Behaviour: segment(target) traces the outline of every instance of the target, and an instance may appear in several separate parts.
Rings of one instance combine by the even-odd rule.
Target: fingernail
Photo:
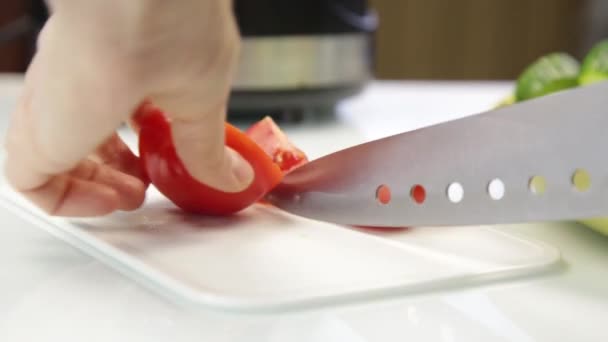
[[[254,171],[250,165],[241,155],[234,151],[230,149],[230,153],[232,157],[232,172],[235,178],[239,184],[242,189],[246,188],[250,185],[253,180],[254,176]]]

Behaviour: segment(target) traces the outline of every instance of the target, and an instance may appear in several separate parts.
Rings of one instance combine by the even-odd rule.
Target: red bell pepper
[[[161,111],[149,105],[143,105],[139,110],[136,120],[140,127],[139,140],[139,153],[147,175],[150,180],[158,190],[180,208],[188,212],[210,215],[228,215],[242,210],[260,199],[282,180],[283,174],[280,169],[262,149],[242,132],[230,124],[225,124],[226,145],[233,149],[249,162],[254,171],[254,181],[243,191],[234,193],[221,191],[201,183],[192,177],[178,157],[172,138],[170,122]]]
[[[178,156],[172,138],[170,120],[158,109],[147,103],[138,108],[135,120],[139,127],[139,154],[148,178],[159,191],[176,205],[187,212],[209,215],[227,215],[240,211],[260,200],[282,180],[284,173],[308,161],[303,152],[293,146],[270,118],[263,120],[248,130],[246,134],[226,122],[225,129],[226,145],[233,149],[249,162],[254,171],[254,180],[245,190],[235,193],[224,192],[205,185],[193,178],[188,172]]]

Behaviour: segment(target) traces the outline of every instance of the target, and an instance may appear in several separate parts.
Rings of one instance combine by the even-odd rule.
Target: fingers
[[[57,63],[48,63],[49,58],[41,59],[44,64],[40,66],[39,79],[33,82],[32,94],[26,111],[20,115],[27,116],[27,125],[20,134],[24,136],[24,147],[37,152],[42,162],[38,171],[56,173],[68,170],[93,151],[104,141],[110,138],[120,124],[133,110],[141,97],[136,95],[124,79],[96,75],[114,71],[104,69],[94,73],[85,71],[65,70],[58,70]],[[54,169],[49,169],[49,165],[55,165]],[[44,86],[51,83],[54,86]]]
[[[141,206],[145,198],[146,185],[139,179],[128,174],[119,171],[109,166],[100,164],[90,160],[83,160],[69,175],[75,178],[106,186],[115,191],[119,195],[118,209],[123,210],[133,210]]]
[[[131,210],[140,206],[144,198],[146,185],[137,177],[144,177],[136,158],[114,132],[120,121],[132,111],[128,108],[131,101],[128,96],[116,95],[114,90],[106,89],[95,81],[91,82],[81,79],[88,77],[88,73],[62,71],[47,64],[49,59],[43,59],[44,55],[37,55],[28,71],[25,91],[13,115],[6,145],[7,156],[6,176],[13,187],[45,211],[59,216],[90,216],[103,215],[116,210]],[[96,150],[99,161],[108,165],[101,165],[85,158]],[[108,143],[98,147],[109,136]],[[93,95],[99,90],[100,96]],[[120,81],[113,84],[120,86]]]
[[[8,154],[7,173],[9,180],[17,189],[24,191],[41,187],[51,180],[51,175],[59,175],[73,169],[81,160],[91,154],[100,144],[113,135],[116,129],[135,107],[141,96],[137,95],[136,87],[129,87],[127,78],[119,76],[119,70],[108,70],[109,62],[102,65],[92,65],[94,61],[83,57],[76,63],[67,63],[73,42],[68,39],[63,40],[57,34],[52,17],[47,23],[41,36],[40,47],[26,75],[26,86],[24,94],[13,116],[13,121],[9,130],[6,149]]]
[[[62,174],[47,177],[43,184],[35,188],[19,189],[25,197],[51,215],[64,216],[95,216],[108,214],[116,210],[133,210],[139,208],[144,201],[147,183],[141,179],[141,170],[137,159],[117,135],[99,148],[96,158],[104,164],[92,160],[86,159],[78,164],[74,169]],[[7,175],[10,180],[18,179],[13,175],[23,172],[23,165],[19,159],[12,158],[10,154],[7,163]]]
[[[19,188],[24,189],[40,187],[47,181],[49,175],[62,173],[72,169],[84,158],[90,154],[102,143],[114,134],[115,130],[134,109],[142,96],[137,93],[138,88],[129,84],[130,80],[116,69],[112,69],[109,62],[97,65],[95,60],[86,55],[80,56],[77,63],[65,63],[72,58],[68,56],[77,46],[77,42],[60,36],[52,17],[47,23],[41,36],[40,47],[28,71],[25,92],[20,104],[13,116],[14,120],[9,132],[8,154],[19,160],[22,167],[19,173],[14,174]]]
[[[145,173],[139,159],[122,140],[117,133],[114,133],[106,142],[97,148],[91,159],[100,163],[108,166],[139,179],[146,184],[148,183]]]
[[[82,217],[101,216],[112,212],[119,209],[119,196],[116,191],[107,186],[65,175],[59,175],[51,178],[44,184],[38,188],[22,192],[23,195],[33,203],[46,212],[51,215],[77,217]]]
[[[21,192],[24,196],[46,212],[52,215],[63,216],[95,216],[104,215],[117,210],[133,210],[139,207],[143,203],[145,195],[145,186],[141,180],[90,160],[84,160],[71,172],[51,177],[46,183],[39,187]]]

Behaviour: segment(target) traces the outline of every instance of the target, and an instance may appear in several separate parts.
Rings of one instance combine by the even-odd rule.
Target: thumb
[[[227,192],[238,192],[247,188],[254,178],[254,171],[247,161],[235,151],[225,146],[224,125],[224,115],[212,115],[208,120],[204,117],[192,121],[176,119],[172,123],[172,133],[178,156],[184,163],[186,168],[193,177],[201,182],[219,190]]]
[[[229,97],[231,80],[237,64],[240,39],[229,2],[218,2],[219,6],[210,9],[217,21],[217,30],[210,32],[200,32],[192,38],[193,45],[186,50],[176,49],[170,64],[174,65],[176,60],[182,61],[180,67],[175,72],[167,73],[170,68],[160,72],[161,76],[148,84],[152,87],[151,96],[152,103],[170,114],[173,140],[178,155],[191,175],[199,181],[219,190],[227,192],[241,192],[254,180],[254,170],[245,159],[236,152],[225,146],[225,135],[226,105]],[[176,39],[187,37],[190,33],[179,34]]]
[[[254,171],[248,162],[238,153],[225,145],[225,109],[222,105],[214,112],[201,115],[191,115],[187,116],[173,115],[170,109],[176,107],[169,105],[162,106],[164,101],[160,101],[159,106],[171,113],[171,122],[172,136],[177,154],[192,177],[205,184],[218,190],[228,192],[239,192],[247,188],[254,179]]]

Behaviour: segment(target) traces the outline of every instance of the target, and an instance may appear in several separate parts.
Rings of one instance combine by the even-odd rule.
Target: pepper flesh
[[[271,117],[266,117],[250,127],[245,133],[261,147],[273,160],[280,167],[283,172],[287,173],[300,166],[308,162],[307,156],[289,140],[287,136],[283,133]]]

